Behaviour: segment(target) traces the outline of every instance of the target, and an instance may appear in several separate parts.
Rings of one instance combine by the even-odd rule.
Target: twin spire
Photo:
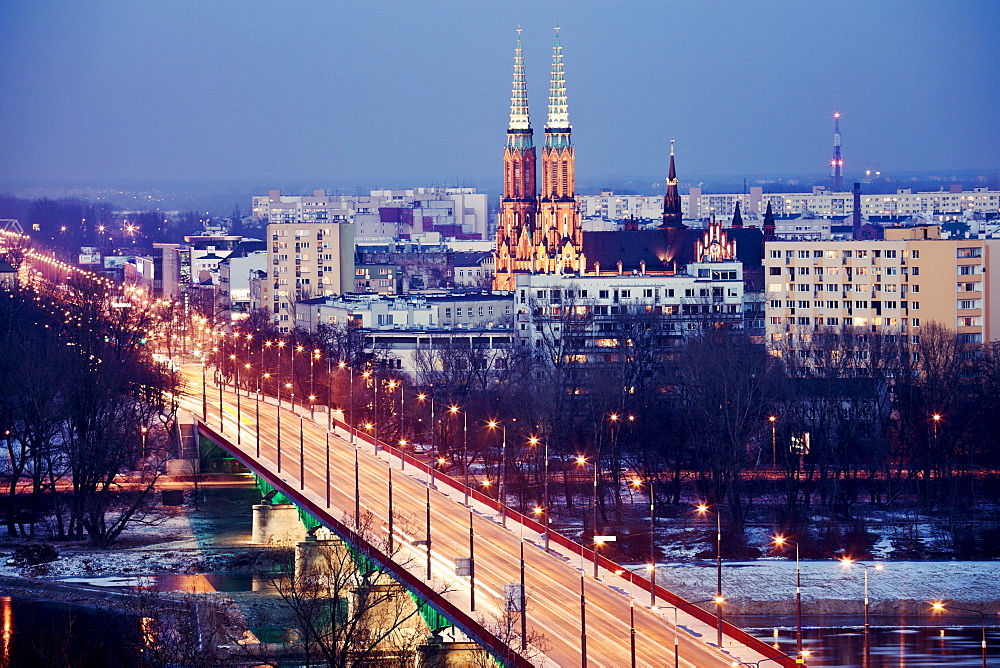
[[[558,29],[556,26],[556,34],[553,48],[547,122],[546,129],[570,129],[562,50]],[[530,130],[530,123],[522,40],[521,35],[522,29],[518,27],[518,36],[515,50],[513,83],[509,126],[508,130]]]

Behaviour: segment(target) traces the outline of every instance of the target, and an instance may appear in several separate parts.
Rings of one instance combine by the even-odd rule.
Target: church
[[[712,223],[708,230],[688,228],[683,222],[672,139],[669,158],[669,170],[661,224],[657,228],[643,229],[629,223],[620,231],[583,232],[575,188],[575,155],[569,118],[562,48],[557,30],[552,58],[548,108],[541,159],[541,190],[537,189],[537,159],[529,113],[523,47],[519,33],[515,52],[513,86],[506,146],[504,152],[504,182],[497,236],[495,290],[515,291],[519,277],[543,275],[573,278],[632,275],[674,276],[682,274],[692,262],[740,260],[754,280],[762,262],[765,229],[744,228],[738,208],[728,230]],[[769,216],[764,223],[773,225],[773,217]]]
[[[517,335],[526,343],[542,345],[538,338],[557,333],[568,310],[586,317],[593,335],[577,339],[580,346],[574,357],[590,360],[603,340],[599,332],[611,331],[600,321],[629,313],[651,313],[667,317],[665,328],[681,338],[707,328],[726,327],[745,330],[752,335],[763,332],[763,246],[766,230],[744,226],[738,209],[727,229],[714,221],[705,229],[692,229],[683,223],[673,143],[669,155],[669,172],[661,222],[657,227],[640,229],[634,222],[614,231],[583,231],[575,189],[575,155],[569,118],[562,48],[557,30],[552,55],[548,110],[541,153],[541,187],[539,191],[536,175],[538,164],[529,114],[523,47],[519,32],[515,52],[512,96],[504,157],[504,183],[497,237],[494,289],[514,292]],[[773,227],[773,215],[763,221]]]

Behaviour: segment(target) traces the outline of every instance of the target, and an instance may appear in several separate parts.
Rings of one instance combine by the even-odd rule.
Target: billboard
[[[79,265],[87,265],[102,264],[101,255],[98,253],[94,253],[87,252],[79,254]]]

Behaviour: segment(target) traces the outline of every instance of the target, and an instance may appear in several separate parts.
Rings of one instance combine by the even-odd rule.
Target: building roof
[[[646,271],[673,271],[696,260],[694,256],[696,242],[704,237],[706,230],[689,228],[659,228],[625,231],[583,232],[583,251],[587,259],[587,271],[593,271],[595,263],[600,263],[601,271],[614,271],[621,260],[623,273],[641,270],[641,263],[645,262]],[[763,232],[757,228],[726,229],[727,236],[736,242],[737,259],[747,266],[761,265],[763,257]]]
[[[455,251],[453,261],[455,267],[473,267],[480,266],[482,262],[492,256],[493,251],[481,251],[477,252],[471,251]]]

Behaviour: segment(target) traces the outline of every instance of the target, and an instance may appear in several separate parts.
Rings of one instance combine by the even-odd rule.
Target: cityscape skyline
[[[841,112],[845,182],[876,165],[884,172],[999,168],[996,111],[1000,96],[988,28],[998,9],[988,3],[964,3],[960,12],[946,12],[929,3],[844,4],[805,8],[791,3],[771,3],[763,11],[753,8],[634,3],[610,16],[601,5],[556,3],[540,10],[519,2],[474,8],[444,2],[429,8],[312,7],[307,11],[280,3],[241,13],[242,5],[222,2],[208,8],[188,3],[134,5],[53,3],[44,13],[26,3],[12,3],[1,12],[0,83],[16,103],[0,109],[0,150],[13,157],[0,171],[0,183],[194,179],[320,183],[407,180],[413,183],[497,180],[493,158],[502,152],[510,63],[519,23],[523,28],[529,104],[537,126],[544,117],[548,58],[555,24],[563,26],[567,89],[582,178],[610,180],[665,173],[670,137],[677,137],[677,156],[686,174],[828,174],[834,112]]]

